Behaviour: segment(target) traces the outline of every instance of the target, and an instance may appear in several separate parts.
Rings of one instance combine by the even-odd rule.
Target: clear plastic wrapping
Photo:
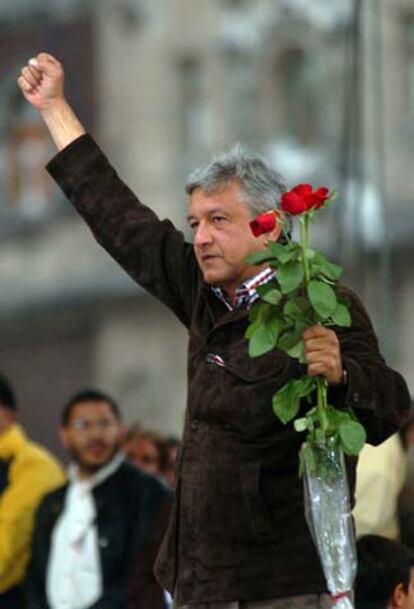
[[[305,515],[309,527],[317,550],[332,600],[332,606],[336,609],[354,609],[352,589],[356,573],[357,563],[354,529],[352,519],[348,484],[343,452],[337,444],[332,442],[323,447],[305,446],[302,452],[303,458],[303,468]]]

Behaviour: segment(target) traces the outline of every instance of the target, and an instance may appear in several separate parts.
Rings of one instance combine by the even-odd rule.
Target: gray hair
[[[186,191],[190,196],[195,189],[200,188],[208,194],[230,186],[232,181],[239,182],[243,195],[243,201],[249,210],[252,218],[261,213],[272,210],[279,206],[279,200],[281,195],[286,189],[279,174],[259,155],[238,144],[237,144],[227,152],[216,155],[206,167],[196,169],[188,178],[186,185]]]

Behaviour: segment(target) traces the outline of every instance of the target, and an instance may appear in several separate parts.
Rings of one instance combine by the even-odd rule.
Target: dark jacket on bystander
[[[92,490],[96,508],[96,520],[103,586],[103,596],[90,609],[165,609],[166,605],[163,588],[156,582],[153,573],[154,562],[167,520],[171,494],[167,487],[154,477],[138,470],[134,465],[124,462],[115,472]],[[53,531],[58,520],[64,509],[68,484],[47,495],[39,507],[36,518],[32,554],[27,580],[27,609],[49,609],[46,593],[47,569]]]

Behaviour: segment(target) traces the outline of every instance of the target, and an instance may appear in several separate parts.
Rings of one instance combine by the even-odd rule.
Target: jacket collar
[[[126,457],[122,452],[118,452],[109,463],[108,463],[100,469],[92,476],[83,480],[82,481],[91,489],[100,484],[116,472]],[[81,481],[78,475],[78,469],[76,463],[71,463],[68,469],[68,476],[71,483],[76,483]]]
[[[0,459],[6,460],[11,458],[26,447],[28,440],[26,435],[20,425],[16,424],[11,424],[0,436]]]

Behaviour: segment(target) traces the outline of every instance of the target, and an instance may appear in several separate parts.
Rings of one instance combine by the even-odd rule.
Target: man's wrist
[[[84,128],[71,108],[64,97],[59,97],[47,108],[41,111],[42,117],[45,122],[58,149],[61,150],[86,132]]]

